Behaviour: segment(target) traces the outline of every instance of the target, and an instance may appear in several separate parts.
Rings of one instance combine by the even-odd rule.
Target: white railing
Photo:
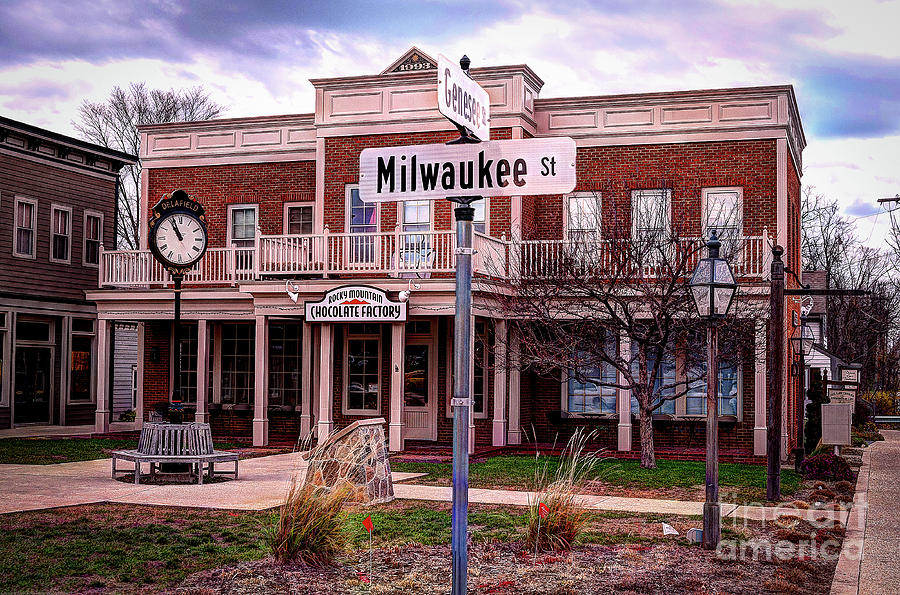
[[[398,228],[393,231],[367,234],[331,233],[327,229],[320,235],[258,235],[251,247],[209,248],[198,266],[186,275],[185,281],[192,284],[231,285],[267,278],[303,276],[362,275],[427,278],[433,274],[453,273],[456,265],[456,237],[453,231],[402,231]],[[591,242],[589,251],[584,247],[589,244],[562,240],[540,240],[512,241],[503,236],[499,238],[475,232],[472,240],[475,251],[473,267],[476,274],[497,278],[553,276],[564,273],[574,259],[583,266],[586,262],[591,272],[624,270],[616,261],[622,256],[606,242]],[[101,287],[145,287],[170,285],[171,277],[148,251],[129,250],[105,251],[102,246],[98,280]],[[742,237],[734,240],[732,265],[737,277],[767,279],[769,258],[768,238],[765,232],[762,236]],[[699,238],[681,239],[679,250],[691,255],[684,269],[692,270],[701,254]],[[644,276],[654,276],[653,263],[644,267]]]

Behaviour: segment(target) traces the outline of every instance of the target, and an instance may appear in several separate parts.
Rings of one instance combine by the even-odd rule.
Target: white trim
[[[49,261],[54,263],[67,264],[71,264],[73,243],[72,239],[73,235],[73,210],[71,206],[67,206],[51,203],[49,234]],[[63,235],[56,233],[54,217],[57,211],[68,212],[67,223],[67,233],[65,236],[68,242],[66,259],[58,259],[54,257],[54,241],[56,235]]]
[[[104,227],[105,221],[104,214],[100,212],[86,209],[83,214],[82,245],[82,266],[86,267],[99,268],[100,249],[104,244],[103,235],[104,237]],[[98,263],[91,263],[86,261],[86,256],[87,252],[86,248],[88,240],[87,232],[88,226],[88,217],[95,217],[100,219],[99,232]]]
[[[344,233],[351,233],[350,229],[351,225],[352,206],[351,193],[354,189],[358,191],[359,187],[359,183],[345,184],[344,201]],[[375,229],[372,233],[377,235],[381,230],[381,203],[375,203],[376,212]],[[402,210],[402,200],[395,203],[398,209]],[[398,213],[397,221],[400,222],[400,214]],[[364,204],[369,205],[372,203],[365,203]],[[385,230],[389,232],[394,230]],[[333,232],[336,230],[329,230]]]
[[[603,197],[601,192],[589,191],[575,192],[563,196],[563,230],[562,228],[563,238],[568,238],[568,236],[571,225],[569,220],[570,216],[570,207],[569,209],[570,200],[574,198],[596,198],[598,205],[599,212],[597,213],[598,219],[596,231],[602,233],[603,217],[602,215]]]
[[[380,323],[373,323],[379,326],[379,332],[375,334],[351,334],[349,324],[344,327],[343,338],[342,395],[341,407],[342,415],[349,416],[355,416],[376,417],[381,416],[383,381],[382,375],[383,343]],[[349,366],[348,361],[350,339],[377,340],[378,344],[378,362],[377,366],[378,376],[377,404],[375,409],[352,409],[348,408],[349,388],[348,382],[349,376]]]
[[[738,237],[743,237],[744,233],[744,214],[743,187],[739,186],[731,187],[705,187],[701,189],[701,234],[703,238],[707,238],[708,216],[707,207],[708,195],[714,193],[727,193],[732,192],[737,194],[738,233]]]
[[[282,227],[284,235],[291,235],[289,229],[289,209],[299,207],[311,209],[312,219],[311,218],[312,227],[311,234],[315,233],[316,227],[316,214],[315,203],[312,201],[291,201],[283,203],[283,225]]]
[[[36,241],[37,239],[38,204],[38,200],[16,195],[14,201],[12,233],[12,255],[17,258],[36,260],[37,245]],[[18,207],[20,203],[24,203],[32,205],[33,209],[32,216],[32,224],[31,228],[32,233],[31,250],[31,254],[21,253],[17,252],[17,233],[19,229],[18,220]],[[21,229],[29,229],[24,227]]]
[[[638,194],[649,193],[662,193],[666,201],[666,228],[669,232],[672,228],[672,190],[668,188],[642,188],[631,190],[630,197],[631,221],[632,238],[635,236],[637,229],[635,213],[635,199]]]
[[[234,203],[227,205],[226,212],[226,247],[231,247],[233,243],[232,230],[233,226],[232,217],[232,213],[236,210],[252,209],[255,213],[254,228],[254,237],[256,236],[256,232],[259,228],[259,203]],[[237,241],[247,242],[245,241],[253,241],[253,238],[243,238]]]
[[[491,220],[490,213],[490,197],[485,195],[482,199],[484,206],[484,235],[491,235],[491,229],[490,224]],[[477,231],[474,225],[480,222],[473,220],[473,233],[483,233]],[[451,221],[451,227],[453,227],[455,220]],[[432,216],[433,218],[434,209],[432,209]]]

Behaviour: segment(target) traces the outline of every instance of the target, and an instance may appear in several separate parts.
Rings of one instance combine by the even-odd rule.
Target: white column
[[[392,358],[391,365],[389,414],[389,450],[393,452],[403,451],[404,445],[403,403],[404,399],[405,361],[405,323],[391,323],[391,354]]]
[[[474,346],[475,328],[475,317],[473,313],[470,320],[469,351],[470,356],[469,361],[469,394],[472,398],[474,394],[474,372],[475,350]],[[468,452],[471,454],[475,451],[476,438],[475,434],[476,430],[474,420],[474,399],[473,397],[469,410]],[[485,409],[487,406],[486,399],[488,395],[484,394],[482,398],[486,400],[482,405]]]
[[[201,318],[198,322],[197,367],[196,392],[197,398],[196,402],[195,421],[201,423],[209,423],[208,402],[208,383],[209,367],[208,354],[209,350],[208,321]]]
[[[510,345],[509,346],[509,374],[508,372],[509,392],[508,429],[508,444],[513,445],[521,445],[520,408],[520,360],[519,356],[520,342],[518,331],[512,330],[509,334]]]
[[[253,432],[253,446],[264,446],[268,444],[268,357],[268,321],[266,316],[256,316],[255,328],[254,405]]]
[[[313,358],[312,343],[312,326],[308,323],[304,321],[302,328],[301,361],[301,423],[300,433],[301,439],[306,440],[309,438],[311,427],[311,403],[312,399],[311,382]]]
[[[631,390],[619,388],[617,392],[619,418],[618,431],[618,438],[617,451],[630,451],[632,448],[632,432],[633,430],[631,418]],[[620,360],[627,362],[631,360],[631,343],[630,338],[624,333],[620,335]],[[618,381],[622,386],[627,382],[622,371],[618,371]]]
[[[766,360],[767,348],[766,325],[764,321],[757,323],[755,337],[754,393],[754,454],[761,456],[766,455],[767,445],[767,385]]]
[[[109,322],[98,318],[97,333],[96,356],[97,365],[96,370],[96,394],[95,433],[105,433],[109,431],[110,413],[109,392]]]
[[[322,443],[330,434],[333,428],[333,377],[332,373],[333,343],[334,338],[332,325],[328,323],[321,324],[320,337],[318,397],[319,401],[318,426],[318,442]]]
[[[134,429],[138,430],[142,428],[144,420],[144,403],[143,405],[144,392],[143,388],[144,382],[145,342],[145,322],[139,322],[137,326],[137,346],[136,391],[135,416]]]
[[[494,387],[492,437],[492,443],[494,447],[505,446],[507,438],[506,401],[507,366],[506,356],[507,352],[507,325],[504,319],[496,319],[494,325],[495,346],[494,351]]]

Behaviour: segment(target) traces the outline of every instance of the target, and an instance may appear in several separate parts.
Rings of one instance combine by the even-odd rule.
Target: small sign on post
[[[467,129],[478,139],[482,141],[490,141],[490,99],[488,93],[476,82],[455,62],[439,54],[438,59],[438,108],[440,113],[456,124]]]

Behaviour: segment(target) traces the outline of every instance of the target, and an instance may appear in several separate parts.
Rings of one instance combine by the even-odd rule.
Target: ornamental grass
[[[340,513],[351,492],[348,486],[326,489],[295,478],[276,519],[265,535],[266,544],[278,563],[301,562],[315,566],[323,566],[332,563],[335,557],[346,548],[347,540]]]
[[[585,447],[596,432],[586,433],[578,429],[570,439],[560,456],[558,466],[551,470],[551,458],[540,459],[540,453],[536,453],[536,465],[534,489],[535,495],[529,499],[527,518],[528,522],[526,542],[530,550],[544,550],[563,551],[571,549],[589,521],[588,511],[579,505],[579,494],[584,491],[585,483],[596,475],[596,469],[600,460],[596,453],[585,453]],[[540,517],[540,504],[546,505],[545,518]]]

